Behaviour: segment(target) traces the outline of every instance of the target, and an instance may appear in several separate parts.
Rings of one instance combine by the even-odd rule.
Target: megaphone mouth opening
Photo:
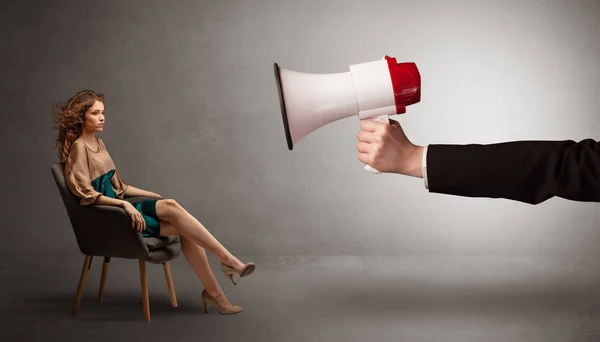
[[[280,74],[280,70],[278,64],[274,62],[274,71],[278,90],[280,106],[282,118],[283,121],[286,138],[288,149],[291,150],[293,149],[293,143],[290,130],[285,103],[281,81]]]

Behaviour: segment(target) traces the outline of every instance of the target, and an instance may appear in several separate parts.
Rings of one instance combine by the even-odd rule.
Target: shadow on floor
[[[127,321],[144,321],[142,299],[129,294],[116,294],[106,295],[102,303],[98,303],[97,297],[90,295],[83,297],[78,313],[74,316],[70,315],[74,299],[74,293],[49,293],[29,296],[23,301],[26,305],[10,309],[12,313],[39,316],[55,316],[60,313],[78,320]],[[204,313],[200,299],[194,302],[190,300],[183,302],[178,299],[178,307],[172,307],[169,298],[150,298],[151,319],[163,317],[178,317],[182,315],[215,315],[220,314],[210,307],[208,314]]]

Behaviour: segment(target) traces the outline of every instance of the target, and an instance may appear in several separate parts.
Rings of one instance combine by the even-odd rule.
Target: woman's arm
[[[146,225],[144,220],[141,214],[130,202],[123,200],[112,198],[103,195],[99,195],[93,203],[95,204],[104,205],[114,206],[123,208],[131,218],[132,226],[134,228],[139,232],[145,229]]]
[[[159,194],[145,190],[138,188],[135,187],[129,184],[128,184],[126,189],[124,193],[124,195],[129,197],[138,196],[161,197]]]
[[[98,196],[100,197],[97,197],[93,204],[106,205],[119,207],[124,208],[127,204],[131,204],[127,201],[118,199],[119,198],[113,198],[102,195]]]

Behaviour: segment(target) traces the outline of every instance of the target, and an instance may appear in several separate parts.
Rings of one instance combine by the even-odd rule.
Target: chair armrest
[[[126,258],[131,259],[138,259],[147,257],[149,252],[141,234],[132,227],[131,222],[131,218],[123,208],[113,206],[93,204],[86,206],[80,206],[73,214],[70,218],[73,226],[78,244],[81,252],[87,255],[93,255]]]

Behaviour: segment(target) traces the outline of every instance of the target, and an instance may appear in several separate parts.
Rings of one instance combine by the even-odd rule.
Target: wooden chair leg
[[[174,307],[178,307],[174,286],[172,278],[170,266],[168,262],[164,262],[163,265],[164,270],[168,288],[172,305]]]
[[[101,277],[99,290],[98,299],[100,305],[102,304],[107,274],[110,261],[110,257],[104,257],[104,262],[103,264]]]
[[[91,267],[92,256],[86,254],[84,261],[77,290],[75,299],[74,304],[72,308],[72,315],[76,315],[78,311],[81,301],[84,287],[88,272]]]
[[[146,264],[145,260],[140,259],[139,262],[140,278],[142,290],[142,294],[144,314],[146,322],[150,322],[150,314],[149,301],[148,286],[146,272]]]

